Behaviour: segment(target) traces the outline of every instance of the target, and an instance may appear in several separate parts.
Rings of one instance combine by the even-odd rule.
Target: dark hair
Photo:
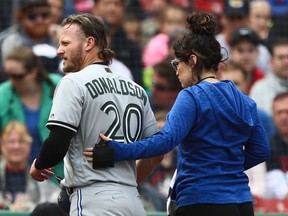
[[[218,69],[219,64],[222,60],[221,47],[218,41],[216,40],[215,35],[217,27],[217,23],[216,19],[213,15],[206,13],[193,13],[187,17],[187,21],[189,25],[190,32],[181,39],[176,42],[173,46],[176,58],[177,58],[181,61],[188,62],[191,55],[194,54],[198,59],[195,65],[190,65],[196,73],[193,73],[193,78],[197,83],[201,78],[201,74],[203,70],[212,70],[216,72]]]
[[[274,48],[278,46],[287,45],[288,45],[288,38],[283,36],[279,36],[279,37],[273,39],[273,41],[270,41],[269,48],[269,50],[272,56],[274,56]]]
[[[62,23],[62,28],[66,25],[70,25],[75,24],[79,26],[82,31],[83,32],[79,32],[80,37],[84,34],[87,38],[88,37],[92,36],[95,40],[97,45],[100,50],[98,54],[99,58],[103,60],[105,63],[110,64],[115,55],[113,51],[108,48],[108,44],[104,27],[103,22],[94,15],[86,13],[82,13],[84,14],[71,15],[65,19],[64,19]]]
[[[27,73],[31,72],[32,70],[36,68],[38,70],[37,81],[40,82],[44,80],[46,80],[49,84],[54,85],[52,81],[50,79],[47,72],[44,67],[40,57],[39,57],[33,52],[32,48],[25,46],[20,46],[16,47],[9,52],[6,57],[5,60],[13,60],[18,61],[22,63]]]
[[[284,99],[284,98],[288,97],[288,91],[284,92],[283,92],[276,95],[273,100],[273,103],[278,100]]]
[[[181,84],[178,79],[178,78],[175,73],[175,71],[171,65],[170,61],[165,61],[167,60],[160,62],[156,64],[153,66],[154,74],[156,74],[163,78],[165,78],[167,81],[170,89],[177,91],[180,91],[182,88]]]
[[[260,39],[256,32],[253,30],[249,28],[240,28],[235,31],[231,37],[231,42],[230,40],[231,46],[231,47],[235,46],[241,42],[244,41],[246,41],[252,44],[257,47],[260,43]]]
[[[19,3],[16,14],[16,18],[18,23],[22,22],[21,21],[24,17],[26,13],[34,7],[47,7],[49,10],[49,14],[50,12],[50,7],[51,7],[48,1],[49,0],[20,0]]]

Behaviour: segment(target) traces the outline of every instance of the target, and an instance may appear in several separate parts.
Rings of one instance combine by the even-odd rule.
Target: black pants
[[[246,202],[248,203],[238,204],[198,204],[182,207],[177,208],[176,212],[176,216],[254,216],[254,213],[253,206],[252,202]]]

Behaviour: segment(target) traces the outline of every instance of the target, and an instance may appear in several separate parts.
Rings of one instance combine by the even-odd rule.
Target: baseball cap
[[[260,42],[260,38],[258,37],[257,33],[249,28],[241,28],[237,30],[236,30],[232,36],[231,39],[231,44],[232,46],[235,45],[241,41],[245,40],[250,42],[256,46],[258,46]]]
[[[49,6],[48,0],[20,0],[19,3],[19,8],[22,9],[23,9],[34,6]]]
[[[248,16],[249,10],[249,5],[248,0],[225,0],[224,9],[223,11],[224,15],[229,16],[237,15],[240,16]]]

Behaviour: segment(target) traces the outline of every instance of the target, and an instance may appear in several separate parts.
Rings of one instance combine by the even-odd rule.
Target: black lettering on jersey
[[[103,95],[104,93],[104,91],[102,87],[97,79],[93,79],[95,80],[92,80],[92,83],[95,88],[97,91],[99,95]]]
[[[113,90],[114,93],[116,93],[116,91],[111,80],[108,78],[106,78],[108,84],[110,89],[109,90],[111,94]]]
[[[129,92],[131,96],[135,96],[135,92],[134,85],[132,83],[128,82],[128,86],[130,90],[130,92]]]
[[[90,83],[86,83],[85,85],[89,92],[92,98],[95,99],[98,95],[96,90],[92,84]]]
[[[115,88],[117,94],[121,94],[121,93],[118,89],[116,82],[116,80],[114,78],[113,81]]]
[[[148,99],[147,99],[146,95],[143,90],[144,89],[141,89],[137,86],[135,86],[136,93],[136,97],[139,99],[143,100],[144,104],[145,106],[146,104]]]
[[[131,82],[123,80],[119,80],[106,78],[97,78],[99,79],[95,79],[90,82],[86,83],[85,86],[88,90],[89,93],[92,98],[93,99],[97,98],[100,94],[101,95],[108,93],[113,93],[123,95],[130,95],[139,99],[143,101],[143,102],[145,106],[148,100],[145,90],[136,85]],[[117,85],[117,81],[118,83],[119,81],[118,86]],[[120,87],[119,89],[119,85],[120,83]]]
[[[123,80],[119,80],[120,84],[120,88],[121,88],[122,95],[128,95],[129,93],[127,83]]]
[[[101,84],[101,85],[103,88],[106,94],[108,91],[110,94],[109,88],[104,78],[99,78],[99,80]]]

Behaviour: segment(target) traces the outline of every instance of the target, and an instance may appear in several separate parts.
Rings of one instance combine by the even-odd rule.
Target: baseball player
[[[102,133],[120,142],[132,142],[150,136],[158,131],[154,115],[151,110],[148,98],[144,89],[126,77],[121,75],[121,71],[114,71],[108,66],[115,54],[107,46],[103,24],[94,15],[88,14],[79,15],[72,15],[63,21],[59,42],[58,54],[64,59],[63,70],[70,73],[63,77],[56,88],[53,100],[53,104],[47,126],[50,130],[50,135],[43,145],[38,158],[34,160],[30,172],[32,177],[38,181],[44,181],[54,173],[50,169],[64,158],[64,170],[65,178],[61,181],[61,185],[71,188],[70,202],[71,200],[70,216],[120,215],[131,216],[142,216],[146,215],[137,190],[135,161],[125,161],[113,164],[113,160],[110,167],[93,169],[91,162],[87,161],[82,154],[85,148],[93,147],[97,143],[101,144],[98,133]],[[151,163],[156,162],[155,158],[146,160],[147,167],[153,169]]]

